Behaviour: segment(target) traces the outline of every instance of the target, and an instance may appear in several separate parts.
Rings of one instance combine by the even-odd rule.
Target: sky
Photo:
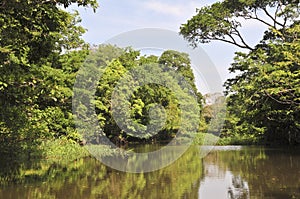
[[[79,11],[82,20],[81,25],[88,30],[83,37],[86,41],[92,44],[101,44],[115,36],[133,30],[145,28],[160,28],[179,32],[180,25],[185,23],[189,19],[196,14],[196,9],[217,2],[214,0],[99,0],[98,2],[100,6],[95,14],[91,8],[78,8],[74,6],[68,8],[69,12],[75,9]],[[219,42],[211,42],[207,44],[200,44],[199,47],[205,51],[214,64],[220,75],[223,82],[227,79],[234,76],[234,74],[229,74],[228,69],[233,60],[234,52],[242,50],[230,44]],[[257,44],[262,37],[263,33],[266,28],[256,22],[242,21],[243,28],[242,33],[245,37],[247,42],[251,44]]]

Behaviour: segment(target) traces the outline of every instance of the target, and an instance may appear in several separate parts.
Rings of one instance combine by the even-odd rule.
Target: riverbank
[[[223,137],[221,138],[212,134],[204,133],[198,133],[195,138],[193,143],[196,145],[215,145],[219,146],[234,145],[263,145],[263,144],[262,140],[256,137],[248,135],[236,135],[229,137]]]

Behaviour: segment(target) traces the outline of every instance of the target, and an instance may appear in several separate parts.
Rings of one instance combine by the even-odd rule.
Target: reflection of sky
[[[215,0],[205,0],[201,1],[197,0],[149,0],[145,1],[139,0],[99,0],[100,7],[95,14],[91,9],[79,9],[82,20],[82,25],[89,30],[84,36],[84,39],[88,42],[94,44],[99,44],[104,42],[112,37],[124,32],[141,28],[161,28],[171,30],[178,32],[180,25],[184,23],[195,14],[196,8],[216,2]],[[227,69],[232,61],[233,60],[234,52],[238,50],[237,48],[228,44],[217,42],[212,42],[201,46],[207,53],[218,69],[223,81],[230,76]],[[262,37],[263,27],[259,26],[254,22],[244,23],[243,33],[247,36],[247,41],[253,44],[258,42]],[[68,9],[71,10],[76,7],[72,7]]]
[[[201,181],[199,190],[198,195],[199,193],[199,199],[208,199],[212,198],[217,199],[246,199],[250,198],[249,191],[248,183],[239,178],[235,176],[229,171],[223,171],[225,172],[220,171],[217,165],[208,165],[205,169],[206,173],[205,174],[205,178]],[[237,184],[239,185],[237,189]],[[231,192],[231,196],[230,194],[229,192]]]

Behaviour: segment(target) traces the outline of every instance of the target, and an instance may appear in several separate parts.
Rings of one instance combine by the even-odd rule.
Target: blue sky
[[[161,28],[179,32],[180,25],[184,23],[196,13],[196,9],[209,4],[216,2],[215,0],[99,0],[99,4],[100,6],[94,14],[92,10],[93,9],[72,7],[67,10],[78,9],[83,22],[80,24],[89,31],[83,36],[86,41],[92,44],[100,44],[121,33],[142,28]],[[235,51],[241,51],[234,46],[220,42],[212,42],[207,44],[201,44],[200,47],[204,49],[215,65],[220,74],[223,81],[232,76],[228,72],[228,68],[233,59]],[[247,41],[252,44],[257,43],[262,37],[263,32],[265,28],[257,23],[248,21],[243,23],[243,27],[242,32],[245,36]]]

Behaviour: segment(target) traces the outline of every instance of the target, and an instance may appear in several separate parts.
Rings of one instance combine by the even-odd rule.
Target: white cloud
[[[159,14],[169,15],[177,17],[181,17],[186,16],[186,15],[191,13],[191,12],[195,13],[196,6],[194,1],[190,1],[188,2],[184,1],[176,2],[168,2],[168,3],[157,0],[151,0],[153,1],[148,1],[144,3],[143,4],[144,8],[155,12]]]
[[[159,1],[148,1],[144,3],[145,8],[156,12],[161,14],[177,16],[181,16],[182,14],[182,5],[178,5],[170,4]]]

